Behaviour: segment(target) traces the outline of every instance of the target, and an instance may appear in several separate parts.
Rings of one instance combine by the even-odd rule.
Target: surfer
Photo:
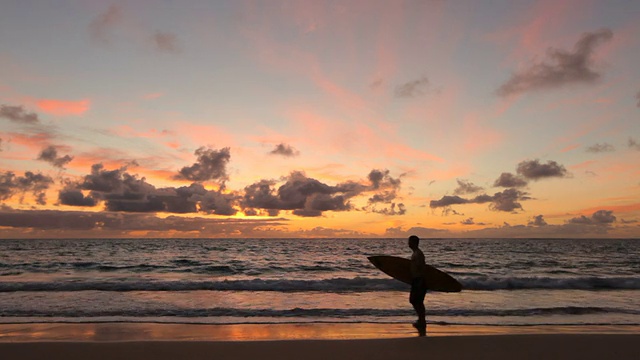
[[[426,333],[426,310],[424,304],[424,300],[427,290],[425,280],[426,272],[425,257],[423,253],[419,248],[420,237],[412,234],[408,239],[408,245],[413,251],[410,261],[411,263],[411,274],[412,278],[411,289],[409,300],[411,304],[417,313],[418,319],[413,325],[421,334]]]

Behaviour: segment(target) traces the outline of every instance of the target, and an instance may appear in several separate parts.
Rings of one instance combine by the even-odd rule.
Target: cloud
[[[288,144],[281,143],[277,145],[276,145],[274,149],[273,150],[269,152],[269,154],[274,155],[280,155],[286,157],[293,157],[297,156],[301,153],[300,152]]]
[[[598,80],[602,76],[593,67],[593,61],[592,57],[595,47],[612,39],[613,35],[612,31],[608,29],[602,29],[595,32],[584,33],[575,45],[573,51],[550,48],[547,52],[547,60],[534,64],[522,71],[512,74],[511,78],[497,89],[497,95],[506,96],[532,91],[562,87],[566,85],[579,83],[590,84]]]
[[[445,195],[439,200],[431,200],[430,203],[430,207],[432,208],[447,207],[453,205],[467,204],[471,202],[470,201],[466,199],[462,198],[458,196],[451,196]]]
[[[450,231],[445,229],[440,229],[421,227],[412,227],[404,231],[401,227],[392,227],[385,230],[385,236],[391,238],[406,238],[411,235],[415,235],[421,238],[436,238],[451,235]]]
[[[495,187],[500,187],[513,188],[524,187],[528,185],[527,181],[523,177],[514,175],[510,173],[503,172],[495,181],[493,185]]]
[[[123,13],[119,5],[113,4],[105,11],[92,20],[89,25],[89,29],[91,37],[94,41],[104,44],[110,43],[111,39],[111,31],[121,23],[123,18]]]
[[[38,160],[42,160],[47,162],[60,169],[64,169],[66,164],[73,160],[73,157],[67,155],[58,157],[57,149],[53,146],[49,146],[42,150],[38,157]]]
[[[279,211],[291,211],[294,215],[307,217],[320,216],[326,211],[349,211],[355,209],[350,200],[355,197],[366,194],[371,194],[367,206],[357,210],[367,211],[389,215],[403,215],[406,211],[404,204],[392,202],[396,197],[401,181],[390,176],[388,170],[380,170],[374,169],[368,174],[367,179],[359,182],[350,181],[333,185],[326,184],[315,179],[307,177],[304,172],[294,171],[288,176],[281,179],[283,185],[277,186],[279,182],[275,180],[263,179],[245,187],[240,204],[246,214],[257,214],[265,210],[272,216],[277,215]],[[389,205],[381,208],[381,204]]]
[[[567,172],[565,168],[561,165],[554,161],[549,161],[545,164],[541,164],[538,159],[534,159],[536,160],[523,161],[518,164],[517,169],[517,173],[525,178],[533,180],[538,180],[543,178],[554,177],[565,177]]]
[[[394,93],[397,98],[412,98],[426,93],[426,89],[429,84],[429,80],[424,76],[420,78],[400,85],[396,86]]]
[[[512,212],[519,209],[523,209],[519,201],[531,199],[526,192],[522,192],[516,189],[505,189],[504,191],[496,193],[492,196],[485,194],[479,195],[471,199],[467,199],[457,196],[444,196],[439,200],[434,200],[430,201],[430,207],[433,208],[448,207],[453,205],[476,204],[490,203],[489,208],[492,210],[497,211]]]
[[[198,157],[197,162],[190,166],[184,166],[174,178],[177,179],[184,179],[194,181],[205,181],[214,180],[223,183],[229,178],[226,171],[226,167],[230,159],[230,149],[226,147],[219,150],[204,148],[206,147],[201,147],[196,150],[194,154]]]
[[[64,116],[68,115],[77,116],[83,115],[84,113],[88,111],[91,105],[91,101],[87,99],[80,100],[74,101],[58,100],[54,99],[41,99],[36,102],[37,107],[42,111],[48,114],[59,116]]]
[[[277,210],[293,210],[293,215],[304,216],[320,216],[324,210],[341,211],[352,209],[348,199],[348,192],[341,188],[328,185],[312,178],[308,178],[303,172],[294,171],[285,179],[285,183],[276,190],[271,187],[275,185],[275,181],[263,180],[246,187],[243,200],[243,207]]]
[[[388,216],[398,216],[405,215],[406,213],[406,208],[404,204],[405,203],[397,203],[393,202],[387,207],[385,207],[381,209],[375,208],[373,208],[369,211],[376,213],[377,213]]]
[[[130,237],[129,231],[144,231],[151,235],[167,237],[172,236],[174,232],[183,233],[188,236],[203,237],[256,237],[271,232],[276,233],[278,228],[287,222],[283,219],[258,219],[254,220],[238,219],[215,219],[199,217],[187,218],[180,216],[157,217],[151,214],[137,213],[124,213],[45,210],[35,210],[27,211],[0,209],[0,226],[7,228],[41,230],[42,237],[50,237],[58,232],[69,235],[78,230],[91,230],[91,234],[103,237],[107,234]],[[85,232],[82,236],[88,236]]]
[[[533,220],[528,223],[528,226],[534,226],[538,227],[542,226],[546,226],[548,225],[546,221],[544,220],[543,215],[537,215],[533,217]]]
[[[635,97],[638,102],[637,103],[637,107],[640,107],[640,92],[639,90]]]
[[[395,189],[399,188],[401,183],[400,179],[395,179],[389,176],[389,170],[382,170],[374,169],[369,173],[367,177],[370,182],[373,189],[378,189],[388,187]]]
[[[27,192],[31,192],[34,197],[37,204],[42,205],[46,205],[46,191],[53,182],[51,177],[38,173],[34,173],[30,171],[25,172],[24,176],[16,176],[12,171],[8,171],[0,174],[0,201],[5,201],[17,194],[21,194],[22,196]],[[23,196],[19,201],[23,202]]]
[[[129,174],[124,167],[112,170],[105,170],[102,164],[93,164],[90,175],[86,175],[78,184],[69,184],[59,195],[62,204],[76,206],[91,206],[92,201],[82,196],[81,190],[90,191],[89,198],[99,201],[104,201],[106,211],[118,212],[155,212],[178,213],[194,213],[199,212],[218,215],[236,215],[239,196],[233,192],[228,193],[218,190],[206,190],[201,183],[194,183],[190,185],[177,188],[172,187],[158,188],[147,182],[145,178],[140,178],[136,175]]]
[[[36,124],[40,122],[37,114],[32,112],[27,112],[23,106],[0,105],[0,118],[5,118],[9,120],[17,123],[30,124]]]
[[[389,175],[389,170],[382,170],[374,169],[368,174],[367,178],[371,184],[366,189],[359,189],[362,191],[373,191],[374,193],[368,200],[367,206],[364,207],[363,210],[390,216],[401,215],[406,215],[406,208],[404,203],[398,203],[394,201],[398,196],[398,192],[401,186],[401,182],[400,178],[394,178]]]
[[[97,199],[90,196],[85,196],[80,190],[74,189],[64,189],[59,192],[59,203],[63,205],[74,206],[81,206],[92,207],[97,205]]]
[[[607,226],[615,222],[616,222],[616,218],[613,214],[613,211],[605,210],[598,210],[589,217],[582,215],[578,217],[573,218],[567,221],[567,223],[572,224],[592,225],[603,226]]]
[[[468,218],[460,222],[463,225],[474,225],[475,223],[473,217],[469,217],[471,218]]]
[[[0,140],[0,152],[2,152],[3,151],[2,146],[3,139],[1,137]]]
[[[610,152],[615,151],[615,147],[607,143],[597,143],[588,147],[587,147],[586,151],[592,153]]]
[[[522,206],[518,201],[531,199],[527,193],[519,191],[515,189],[507,189],[502,192],[495,193],[491,200],[490,209],[497,211],[512,212],[519,209],[522,210]]]
[[[456,179],[458,186],[454,191],[454,195],[458,195],[471,194],[476,193],[483,190],[483,188],[479,186],[474,185],[473,183],[467,180],[464,180]]]
[[[634,149],[640,151],[640,143],[639,143],[634,139],[630,137],[628,140],[628,147],[632,149]]]
[[[179,42],[176,35],[171,33],[156,31],[151,37],[152,44],[154,45],[155,49],[161,52],[174,53],[180,53],[181,49]]]

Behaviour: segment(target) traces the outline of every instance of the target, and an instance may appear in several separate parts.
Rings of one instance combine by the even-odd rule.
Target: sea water
[[[0,323],[85,322],[145,322],[223,324],[252,323],[399,323],[414,321],[415,315],[408,301],[408,286],[388,277],[369,263],[366,256],[377,255],[411,256],[405,239],[54,239],[48,240],[0,240]],[[465,287],[461,293],[428,293],[425,300],[428,323],[507,326],[548,325],[578,326],[619,325],[640,325],[640,240],[622,239],[425,239],[420,242],[428,263],[456,277]]]

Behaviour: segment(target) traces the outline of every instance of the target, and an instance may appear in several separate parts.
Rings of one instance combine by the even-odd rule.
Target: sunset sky
[[[155,1],[52,1],[8,0],[0,5],[0,238],[115,237],[404,237],[412,233],[425,237],[640,237],[640,2],[636,1]]]

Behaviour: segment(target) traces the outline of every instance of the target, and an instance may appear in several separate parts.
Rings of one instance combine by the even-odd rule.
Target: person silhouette
[[[419,246],[420,238],[415,235],[411,235],[408,239],[408,245],[413,251],[410,261],[411,265],[411,273],[412,279],[409,300],[417,314],[418,320],[412,324],[419,331],[420,335],[426,335],[426,310],[424,304],[424,299],[427,291],[425,279],[426,273],[425,257]]]

